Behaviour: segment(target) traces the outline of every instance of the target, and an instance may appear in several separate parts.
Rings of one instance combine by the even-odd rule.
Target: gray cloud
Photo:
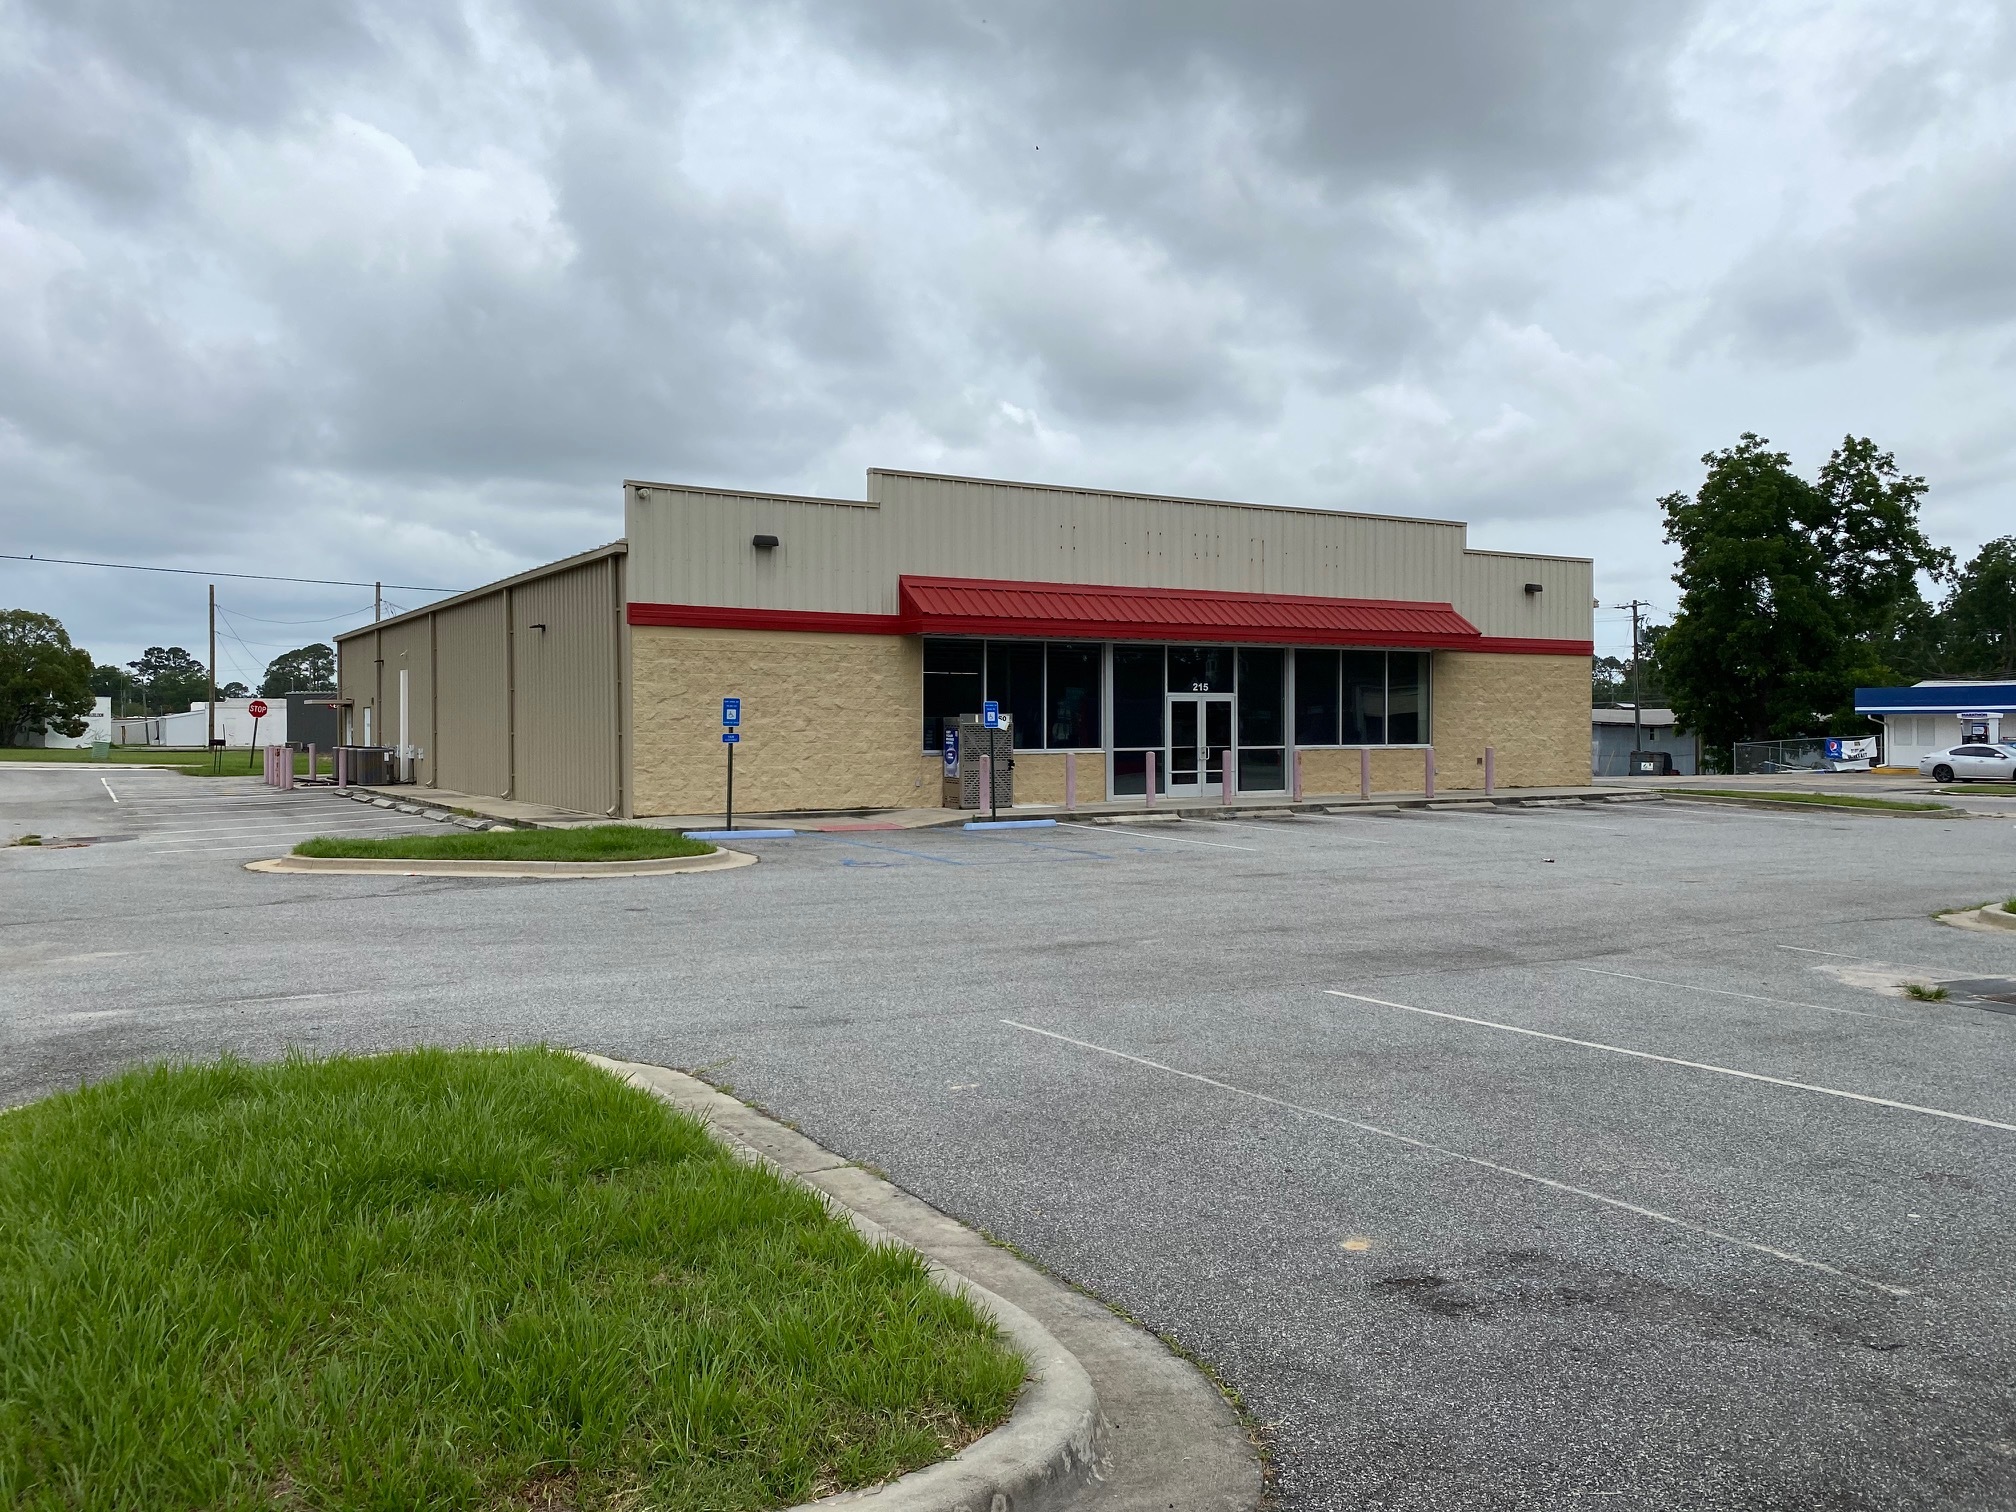
[[[2011,314],[2007,73],[1994,4],[1961,5],[1939,29],[1875,3],[1810,13],[1717,0],[1675,5],[1102,3],[693,3],[462,4],[0,0],[0,519],[24,549],[328,576],[465,584],[614,535],[624,474],[856,493],[862,465],[883,463],[1474,517],[1484,542],[1611,552],[1636,575],[1658,555],[1650,498],[1688,480],[1695,455],[1748,427],[1822,449],[1852,423],[1933,476],[1942,455],[1967,479],[1951,519],[1985,520],[2010,504],[2006,455],[1948,437],[2007,434],[2006,339],[1955,367],[1954,342]],[[62,613],[106,649],[191,636],[163,629],[192,602],[175,580],[141,590],[10,571],[4,592]],[[354,592],[238,589],[245,615],[355,611]]]

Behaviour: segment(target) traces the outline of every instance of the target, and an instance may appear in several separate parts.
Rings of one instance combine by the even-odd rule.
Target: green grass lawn
[[[1950,810],[1951,805],[1927,801],[1896,800],[1851,794],[1824,794],[1762,790],[1664,788],[1662,792],[1673,795],[1733,799],[1757,800],[1817,806],[1917,812]]]
[[[880,1480],[940,1458],[1007,1414],[1024,1367],[966,1302],[937,1290],[914,1254],[869,1246],[806,1191],[729,1156],[696,1122],[566,1054],[524,1049],[142,1069],[0,1115],[0,1505],[21,1509],[617,1509],[761,1510]]]
[[[486,831],[377,838],[312,838],[294,846],[294,854],[308,857],[437,860],[495,860],[622,861],[694,856],[712,853],[717,847],[674,831],[630,825],[610,824],[551,830]]]
[[[221,763],[213,772],[212,756],[200,750],[144,747],[113,747],[108,761],[113,764],[156,766],[174,769],[189,775],[262,775],[264,759],[258,751],[235,747],[224,750]],[[0,761],[94,764],[90,749],[13,747],[0,747]],[[333,755],[319,753],[317,763],[319,775],[333,775]],[[296,776],[308,776],[308,758],[306,752],[296,752],[294,759]]]
[[[1959,785],[1949,785],[1938,789],[1939,793],[1955,796],[1987,793],[1985,794],[2008,795],[2016,794],[2016,784],[1993,781],[1977,781]]]

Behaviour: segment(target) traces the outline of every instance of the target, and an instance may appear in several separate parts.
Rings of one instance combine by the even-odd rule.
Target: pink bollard
[[[1227,747],[1221,759],[1221,804],[1228,806],[1232,804],[1234,797],[1234,780],[1235,776],[1234,751]]]
[[[1430,798],[1434,797],[1435,787],[1435,761],[1432,747],[1424,747],[1424,796]]]
[[[1154,806],[1156,787],[1156,752],[1150,751],[1145,754],[1145,805],[1150,807]]]
[[[1303,767],[1302,752],[1296,749],[1292,754],[1292,776],[1291,791],[1292,801],[1299,804],[1303,799]]]
[[[1495,784],[1495,749],[1487,745],[1484,752],[1483,762],[1484,766],[1484,793],[1488,796],[1493,795]]]
[[[990,756],[982,755],[978,758],[979,770],[979,797],[978,808],[983,811],[989,810],[992,806],[993,789],[992,784],[992,761]]]
[[[1067,811],[1076,808],[1077,775],[1076,770],[1076,752],[1066,752],[1064,760],[1064,805]]]
[[[1371,772],[1370,749],[1360,748],[1360,796],[1368,801],[1371,796]]]

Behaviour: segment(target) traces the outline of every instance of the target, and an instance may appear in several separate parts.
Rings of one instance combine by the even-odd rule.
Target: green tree
[[[1747,432],[1735,447],[1703,456],[1708,475],[1695,495],[1676,492],[1661,500],[1667,539],[1679,549],[1680,609],[1659,644],[1666,688],[1679,721],[1711,747],[1726,747],[1737,741],[1803,733],[1837,700],[1842,627],[1826,583],[1829,562],[1817,537],[1824,511],[1819,491],[1792,472],[1789,457]]]
[[[1872,642],[1893,636],[1901,619],[1926,605],[1916,583],[1921,572],[1936,580],[1950,576],[1955,566],[1951,552],[1932,545],[1918,525],[1918,513],[1927,485],[1924,478],[1901,473],[1891,453],[1880,452],[1870,439],[1846,436],[1817,475],[1820,511],[1812,527],[1823,561],[1823,580],[1841,615],[1843,632]]]
[[[25,609],[0,611],[0,739],[11,745],[23,736],[51,730],[72,738],[83,734],[96,696],[91,688],[92,659],[87,651],[73,646],[62,624],[55,617]]]
[[[1866,438],[1846,436],[1810,484],[1793,474],[1788,456],[1747,432],[1736,447],[1703,457],[1709,473],[1697,495],[1673,494],[1662,500],[1669,540],[1680,548],[1681,608],[1655,657],[1681,723],[1700,732],[1707,746],[1863,728],[1852,707],[1855,686],[1895,682],[1936,643],[1931,612],[1918,586],[1921,576],[1937,580],[1952,573],[1952,556],[1926,539],[1918,520],[1926,480],[1900,471],[1893,457]]]
[[[2016,536],[2007,536],[1989,542],[1957,573],[1939,614],[1939,660],[1948,675],[1966,678],[2016,678]]]
[[[259,690],[260,696],[270,698],[296,691],[335,691],[335,651],[329,644],[316,643],[283,653],[269,664]]]
[[[182,647],[148,647],[144,654],[129,665],[151,711],[158,714],[184,712],[193,703],[208,698],[208,670]]]

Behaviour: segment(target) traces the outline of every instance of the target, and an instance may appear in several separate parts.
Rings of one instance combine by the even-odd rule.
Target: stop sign
[[[268,706],[263,700],[255,699],[248,704],[247,710],[251,717],[256,719],[265,717],[268,712]]]

